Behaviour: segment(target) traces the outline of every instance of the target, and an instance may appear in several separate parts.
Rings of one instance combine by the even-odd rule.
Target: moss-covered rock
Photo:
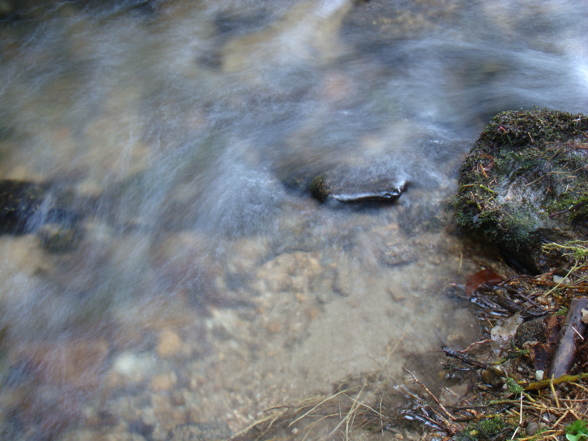
[[[552,246],[548,252],[543,246],[549,243],[565,244],[570,241],[588,239],[588,233],[588,116],[539,109],[531,111],[511,111],[501,113],[494,117],[481,134],[460,171],[459,188],[455,203],[458,224],[471,232],[478,233],[497,245],[508,255],[533,272],[544,272],[565,263],[570,258],[559,248]]]

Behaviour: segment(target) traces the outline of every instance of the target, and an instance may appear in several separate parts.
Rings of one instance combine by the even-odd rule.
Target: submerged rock
[[[588,170],[586,166],[588,155],[588,117],[584,115],[545,110],[502,112],[492,119],[480,136],[460,171],[459,188],[455,203],[458,224],[471,232],[478,233],[495,244],[509,257],[531,272],[544,272],[566,264],[571,260],[569,242],[588,239]]]
[[[82,215],[73,206],[75,195],[69,191],[56,191],[52,189],[50,184],[15,180],[0,180],[0,234],[13,234],[18,235],[32,233],[38,233],[44,246],[47,250],[56,252],[65,251],[71,248],[79,235],[76,226]]]
[[[344,203],[361,203],[370,202],[391,203],[398,199],[407,186],[407,182],[403,179],[397,180],[393,178],[376,176],[374,177],[367,177],[363,180],[354,179],[353,175],[348,175],[340,170],[336,170],[332,173],[327,173],[313,179],[309,187],[311,195],[321,202],[325,202],[331,200]]]
[[[395,202],[408,186],[407,180],[402,177],[398,177],[388,170],[384,171],[374,170],[370,167],[361,167],[339,166],[309,178],[302,174],[287,177],[284,182],[287,187],[310,193],[312,197],[323,203],[366,204],[389,204]]]
[[[0,232],[3,233],[21,234],[32,228],[31,220],[36,214],[40,212],[47,188],[45,185],[31,182],[11,180],[2,180],[0,183]]]

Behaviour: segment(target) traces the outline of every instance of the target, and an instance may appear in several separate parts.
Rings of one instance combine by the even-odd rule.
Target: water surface
[[[235,433],[261,416],[266,408],[330,391],[334,382],[371,372],[402,383],[407,365],[434,383],[442,378],[438,350],[442,343],[462,348],[477,337],[477,324],[464,305],[446,297],[445,288],[479,267],[464,255],[460,239],[451,233],[451,212],[447,202],[455,190],[458,167],[487,119],[501,110],[544,106],[575,112],[588,111],[585,21],[588,7],[578,1],[492,1],[352,2],[347,0],[215,1],[168,1],[154,2],[52,2],[4,16],[0,54],[0,168],[2,178],[48,183],[47,207],[66,191],[68,207],[80,215],[79,222],[36,216],[28,234],[0,236],[0,323],[2,330],[2,390],[0,394],[0,433],[14,440],[97,439],[165,440],[174,427],[188,423],[227,424]],[[410,183],[394,205],[350,206],[318,203],[298,184],[334,169],[348,169],[349,180],[361,181],[376,175]],[[41,239],[48,223],[74,233],[73,245],[57,250]]]

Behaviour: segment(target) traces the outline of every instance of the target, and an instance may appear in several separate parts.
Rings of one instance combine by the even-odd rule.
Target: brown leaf
[[[496,285],[503,281],[501,277],[491,269],[487,268],[476,273],[468,277],[465,289],[467,296],[471,296],[475,291],[482,287],[488,287]]]

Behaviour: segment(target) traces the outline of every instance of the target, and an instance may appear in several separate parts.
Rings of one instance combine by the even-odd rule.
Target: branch
[[[557,378],[568,373],[573,363],[576,350],[576,337],[583,338],[585,332],[586,326],[582,321],[582,315],[581,311],[588,308],[588,298],[583,297],[572,299],[567,317],[567,324],[562,338],[552,363],[550,375],[553,378]]]

